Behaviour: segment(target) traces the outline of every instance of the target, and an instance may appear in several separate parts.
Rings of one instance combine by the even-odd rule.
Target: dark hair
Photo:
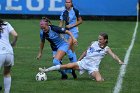
[[[106,43],[107,45],[108,43],[108,34],[104,32],[101,32],[99,35],[103,37],[103,38],[107,40]]]
[[[52,25],[51,21],[49,21],[51,20],[46,17],[42,17],[42,21],[43,20],[51,25]]]
[[[74,7],[73,2],[73,0],[71,0],[72,6],[70,7]]]
[[[1,18],[0,21],[0,34],[3,30],[2,25],[7,25],[5,24],[4,23],[4,22]]]
[[[7,25],[3,23],[5,22],[1,19],[0,20],[0,37],[1,39],[1,34],[3,31],[2,25]]]

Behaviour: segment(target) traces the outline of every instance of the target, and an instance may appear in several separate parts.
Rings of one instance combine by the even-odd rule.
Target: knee
[[[56,58],[53,59],[53,64],[56,65],[60,65],[61,63],[59,62],[61,61]]]
[[[5,75],[3,76],[10,76],[10,70],[4,70],[3,74]]]
[[[96,78],[97,83],[98,82],[101,82],[105,80],[102,78]]]
[[[11,66],[7,67],[4,67],[4,73],[3,71],[4,76],[10,76],[11,68]]]

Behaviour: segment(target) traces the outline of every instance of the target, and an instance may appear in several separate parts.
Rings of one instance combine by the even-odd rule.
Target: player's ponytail
[[[1,18],[0,20],[0,37],[1,39],[1,34],[3,30],[2,26],[7,24],[4,24],[4,22]]]
[[[0,33],[2,30],[3,20],[1,18],[0,21]]]
[[[51,25],[52,25],[51,21],[49,21],[51,20],[46,17],[42,17],[42,21],[43,20]]]
[[[71,0],[72,5],[70,6],[73,7],[74,7],[73,2],[73,0]]]
[[[0,20],[0,32],[4,31],[3,30],[2,26],[7,24],[4,24],[4,22],[1,18]]]

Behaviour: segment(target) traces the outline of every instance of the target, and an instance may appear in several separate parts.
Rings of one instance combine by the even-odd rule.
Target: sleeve
[[[8,29],[9,33],[15,29],[11,26],[11,24],[7,22],[6,21],[7,27],[7,31]]]
[[[53,31],[58,33],[61,34],[65,34],[66,30],[65,28],[60,27],[52,25],[49,27],[51,27],[51,31],[52,29]]]
[[[90,45],[91,47],[91,45],[96,43],[96,41],[92,41]]]
[[[60,16],[60,20],[63,20],[63,12],[65,11],[63,11]]]
[[[108,50],[111,48],[107,46],[105,48],[105,54],[108,54]]]
[[[74,8],[73,9],[77,18],[81,17],[79,10],[78,10]]]
[[[42,30],[40,30],[40,40],[43,42],[45,42],[45,36]]]

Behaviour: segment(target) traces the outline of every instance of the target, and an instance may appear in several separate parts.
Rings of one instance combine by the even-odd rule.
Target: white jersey
[[[81,74],[85,71],[83,70],[87,70],[89,74],[90,74],[95,71],[99,71],[99,65],[100,63],[102,58],[107,54],[107,49],[110,47],[106,46],[105,48],[100,48],[99,43],[100,42],[96,41],[94,42],[93,42],[89,48],[87,50],[86,56],[80,61],[77,62],[78,65],[80,70],[80,74]]]
[[[105,55],[106,53],[107,55],[107,49],[110,47],[106,46],[105,48],[100,48],[99,43],[100,42],[97,41],[93,42],[89,48],[87,50],[86,56],[82,59],[85,60],[89,62],[94,62],[94,65],[99,65],[101,61],[101,60]]]
[[[3,30],[0,34],[1,34],[0,43],[0,54],[4,54],[8,53],[13,54],[13,49],[9,41],[9,33],[15,29],[7,22],[5,22],[3,23],[8,25],[4,25],[2,26]]]

